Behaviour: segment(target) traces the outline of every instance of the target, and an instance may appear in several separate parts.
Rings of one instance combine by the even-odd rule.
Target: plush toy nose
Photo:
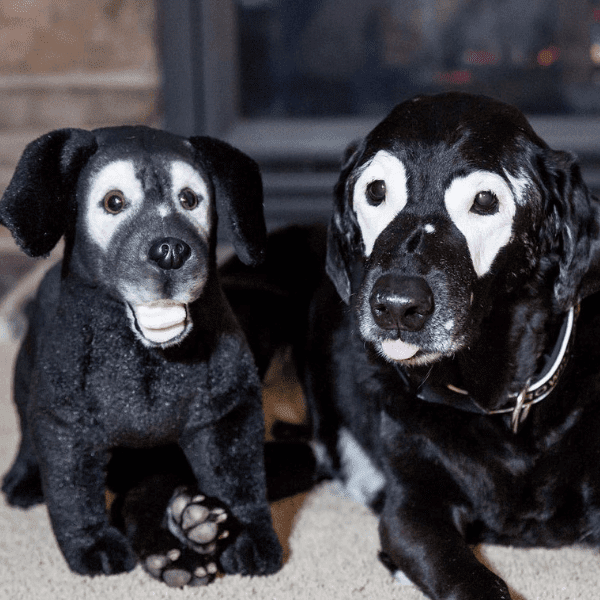
[[[185,241],[176,238],[168,237],[157,241],[152,245],[149,251],[149,259],[157,264],[160,268],[165,270],[178,269],[187,261],[191,254],[191,248]]]
[[[378,326],[386,330],[393,330],[416,331],[420,330],[434,311],[434,301],[433,294],[427,282],[422,277],[412,277],[387,274],[377,279],[370,296],[370,306],[373,317]]]

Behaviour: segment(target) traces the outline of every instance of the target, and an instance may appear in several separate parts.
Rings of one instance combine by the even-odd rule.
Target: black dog
[[[133,546],[156,552],[145,528],[157,505],[136,521],[123,523],[127,536],[108,522],[105,506],[105,470],[109,479],[122,480],[118,458],[154,447],[153,461],[162,461],[173,452],[172,474],[179,470],[183,454],[190,465],[183,478],[198,484],[203,493],[224,503],[237,525],[237,534],[219,559],[226,573],[263,574],[275,572],[281,564],[281,548],[273,530],[266,496],[263,460],[263,420],[259,377],[243,334],[223,294],[216,271],[216,201],[231,222],[236,252],[247,265],[262,260],[266,236],[262,208],[262,184],[256,164],[244,154],[217,140],[200,137],[186,139],[142,126],[88,130],[56,130],[32,142],[26,149],[0,204],[0,217],[24,251],[33,256],[46,255],[64,235],[64,260],[46,276],[31,311],[29,330],[18,357],[14,390],[22,427],[22,446],[2,488],[11,504],[26,507],[45,500],[59,546],[72,570],[86,574],[130,571],[138,561]],[[224,509],[208,505],[194,490],[182,490],[173,500],[168,514],[171,530],[182,546],[174,554],[150,556],[145,567],[159,577],[166,565],[176,566],[183,550],[213,551]],[[183,567],[192,573],[175,579],[175,584],[207,580],[202,556],[194,551]],[[134,498],[124,504],[145,507],[144,498]]]
[[[431,598],[461,600],[508,600],[507,584],[476,560],[468,545],[481,542],[551,547],[578,542],[600,544],[600,401],[600,312],[596,292],[600,287],[600,204],[587,190],[572,156],[548,148],[517,109],[487,98],[460,94],[416,98],[400,105],[363,140],[349,150],[335,192],[335,205],[328,235],[326,267],[331,280],[318,291],[310,308],[311,328],[303,373],[321,465],[333,476],[341,476],[356,497],[379,508],[382,559],[393,570],[401,570]],[[293,240],[287,252],[299,247]]]

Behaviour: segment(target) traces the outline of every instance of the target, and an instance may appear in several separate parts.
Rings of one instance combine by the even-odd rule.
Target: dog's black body
[[[225,144],[209,138],[186,139],[143,127],[84,130],[58,130],[35,141],[25,151],[0,206],[0,218],[26,252],[35,256],[47,253],[65,235],[64,260],[45,277],[30,313],[30,327],[17,360],[14,391],[21,421],[22,439],[19,453],[2,486],[10,503],[24,507],[45,500],[58,543],[71,569],[82,574],[115,573],[132,569],[137,561],[131,542],[154,534],[134,526],[136,540],[130,540],[108,521],[104,499],[105,473],[110,458],[131,452],[176,444],[184,451],[173,466],[174,475],[186,456],[190,467],[175,483],[193,477],[204,494],[221,500],[233,516],[240,530],[219,560],[227,573],[268,574],[280,567],[281,549],[274,532],[266,496],[263,460],[263,420],[259,376],[242,332],[221,289],[216,270],[216,201],[230,218],[236,251],[248,265],[262,260],[265,238],[260,175],[254,161]]]
[[[516,109],[484,97],[449,94],[418,98],[402,104],[347,155],[335,193],[335,205],[329,230],[326,266],[330,279],[314,294],[303,376],[321,463],[331,475],[342,477],[356,497],[379,507],[382,559],[393,570],[401,570],[431,598],[461,600],[508,600],[508,586],[474,558],[468,544],[486,542],[526,546],[554,546],[577,543],[600,545],[600,315],[598,291],[600,283],[600,203],[589,193],[571,156],[547,148]],[[549,395],[535,404],[515,411],[522,390],[534,389],[548,369],[552,374]],[[571,319],[577,323],[569,336]],[[565,350],[564,361],[555,357]]]

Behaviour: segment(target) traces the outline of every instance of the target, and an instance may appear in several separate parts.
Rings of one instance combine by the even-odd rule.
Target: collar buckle
[[[573,335],[575,323],[581,306],[577,305],[569,310],[564,322],[550,363],[538,380],[532,383],[534,378],[530,378],[519,392],[514,392],[508,395],[508,399],[515,398],[515,405],[510,407],[492,410],[483,409],[466,391],[447,384],[448,389],[455,393],[460,394],[478,408],[481,413],[489,415],[504,414],[511,413],[511,430],[516,434],[520,426],[528,416],[532,405],[537,404],[549,396],[556,386],[567,364],[574,336]]]
[[[512,408],[511,424],[512,433],[516,434],[521,423],[524,422],[528,415],[533,402],[525,402],[528,394],[530,382],[532,380],[529,380],[517,396],[515,406],[513,410]]]

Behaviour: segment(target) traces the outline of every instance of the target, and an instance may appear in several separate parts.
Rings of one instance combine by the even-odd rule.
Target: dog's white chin
[[[147,304],[131,305],[131,307],[139,330],[145,339],[152,344],[162,345],[166,345],[174,341],[182,335],[188,326],[188,313],[186,305],[167,301],[160,301]]]
[[[384,355],[388,358],[395,361],[404,361],[413,357],[419,351],[420,347],[401,341],[403,340],[383,340],[381,343],[381,349]]]

